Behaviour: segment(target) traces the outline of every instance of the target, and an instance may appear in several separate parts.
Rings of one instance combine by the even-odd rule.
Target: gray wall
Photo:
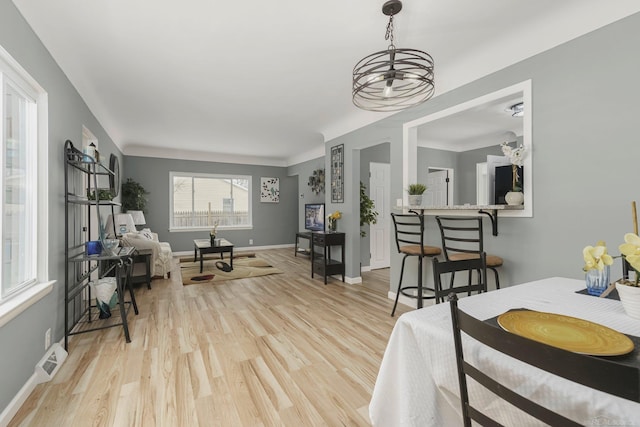
[[[369,178],[370,163],[390,163],[390,143],[383,143],[372,147],[364,149],[360,151],[360,162],[361,166],[360,175],[360,181],[364,183],[366,187],[366,194],[370,197]],[[361,243],[361,266],[370,266],[370,244],[369,225],[366,225],[360,228],[366,232],[366,236],[362,237],[360,241]],[[388,200],[386,205],[391,206],[391,200]],[[359,201],[359,187],[358,189],[358,203]],[[359,219],[359,203],[358,206],[358,217]]]
[[[329,183],[329,178],[325,171],[325,192],[320,192],[319,194],[315,194],[308,185],[309,178],[315,170],[324,168],[324,158],[322,157],[291,166],[287,169],[287,174],[297,180],[298,188],[297,231],[304,231],[304,206],[308,203],[324,203],[325,197]],[[307,244],[304,241],[300,240],[301,245]]]
[[[79,147],[82,140],[82,125],[86,125],[98,139],[101,156],[108,159],[111,152],[121,155],[72,85],[10,0],[0,0],[0,45],[48,92],[49,172],[49,278],[57,281],[51,293],[4,326],[0,328],[0,412],[6,407],[33,373],[35,365],[44,354],[44,336],[47,329],[52,328],[52,342],[59,341],[64,335],[64,202],[63,148],[65,140],[70,139]]]
[[[189,251],[193,250],[193,240],[199,238],[207,238],[208,232],[201,231],[185,232],[169,232],[170,198],[170,180],[169,175],[170,171],[181,172],[252,175],[252,194],[253,228],[249,230],[219,230],[219,236],[229,240],[239,247],[249,247],[249,239],[253,239],[253,246],[290,244],[294,242],[297,220],[297,202],[298,183],[295,178],[287,176],[287,168],[281,167],[235,164],[130,156],[125,156],[124,162],[127,172],[124,179],[131,178],[139,183],[149,192],[146,216],[147,225],[152,231],[157,232],[161,241],[170,242],[173,252]],[[278,177],[280,181],[280,203],[260,203],[260,177]]]
[[[504,256],[505,264],[501,271],[501,280],[505,286],[550,276],[583,277],[581,252],[583,247],[602,239],[609,243],[610,253],[616,253],[625,232],[631,231],[630,201],[640,198],[638,187],[637,143],[633,137],[637,132],[635,124],[640,114],[640,106],[637,102],[640,92],[637,76],[640,60],[637,54],[637,41],[640,36],[640,13],[511,66],[435,98],[418,107],[407,110],[328,142],[326,155],[335,144],[345,144],[347,182],[356,183],[360,176],[359,158],[354,157],[353,152],[386,140],[391,141],[392,200],[402,197],[402,124],[528,79],[532,79],[533,121],[533,186],[533,218],[501,218],[499,222],[499,236],[486,236],[486,250]],[[346,225],[357,229],[357,218],[349,212],[357,212],[357,195],[347,189],[347,199],[343,207]],[[348,235],[347,254],[347,276],[357,275],[353,260],[360,260],[359,245]],[[428,243],[440,245],[435,222],[431,217],[427,221]],[[391,289],[395,290],[401,260],[393,251]],[[620,267],[616,264],[613,276],[619,275]]]

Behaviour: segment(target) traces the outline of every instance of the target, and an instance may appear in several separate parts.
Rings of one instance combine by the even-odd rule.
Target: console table
[[[295,249],[294,256],[297,256],[298,253],[309,256],[310,254],[312,233],[310,231],[307,231],[303,232],[296,232]],[[300,238],[309,240],[309,249],[300,249],[299,246],[299,242]]]
[[[343,283],[345,280],[345,233],[339,232],[333,232],[320,231],[311,233],[311,242],[310,246],[311,252],[311,262],[312,266],[311,277],[314,278],[314,273],[324,276],[324,283],[327,284],[327,277],[334,275],[341,275]],[[340,246],[341,260],[334,260],[331,256],[331,248],[335,246]]]

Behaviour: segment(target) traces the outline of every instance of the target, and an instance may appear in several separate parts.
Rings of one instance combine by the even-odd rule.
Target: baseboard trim
[[[7,427],[10,422],[40,382],[38,376],[38,374],[34,366],[34,372],[23,386],[7,406],[0,414],[0,427]],[[64,338],[56,343],[61,346],[64,346]],[[51,351],[51,347],[43,354],[43,358]],[[60,361],[60,366],[65,362],[66,357]]]
[[[350,284],[358,284],[362,283],[362,279],[361,276],[353,277],[351,277],[345,276],[345,283]]]

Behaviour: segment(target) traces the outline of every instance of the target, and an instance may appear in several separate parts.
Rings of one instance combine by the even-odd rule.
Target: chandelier
[[[353,86],[352,90],[353,102],[357,107],[365,110],[385,112],[402,110],[419,104],[431,98],[434,93],[434,61],[428,53],[419,50],[396,48],[394,44],[393,23],[393,18],[402,8],[402,2],[398,0],[389,0],[382,6],[382,12],[389,17],[385,38],[391,42],[386,50],[377,52],[367,56],[358,62],[353,69]]]

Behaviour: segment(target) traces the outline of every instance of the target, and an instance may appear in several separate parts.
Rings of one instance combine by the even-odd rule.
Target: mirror
[[[526,153],[522,173],[523,190],[525,198],[523,210],[504,212],[505,216],[532,216],[532,199],[531,80],[486,95],[404,124],[404,163],[403,189],[413,182],[425,183],[429,188],[423,199],[423,206],[468,205],[496,205],[495,184],[495,167],[510,164],[503,154],[500,145],[504,140],[514,147],[524,145]],[[516,117],[509,107],[522,104],[522,115]],[[498,199],[502,200],[503,195],[498,192]]]

